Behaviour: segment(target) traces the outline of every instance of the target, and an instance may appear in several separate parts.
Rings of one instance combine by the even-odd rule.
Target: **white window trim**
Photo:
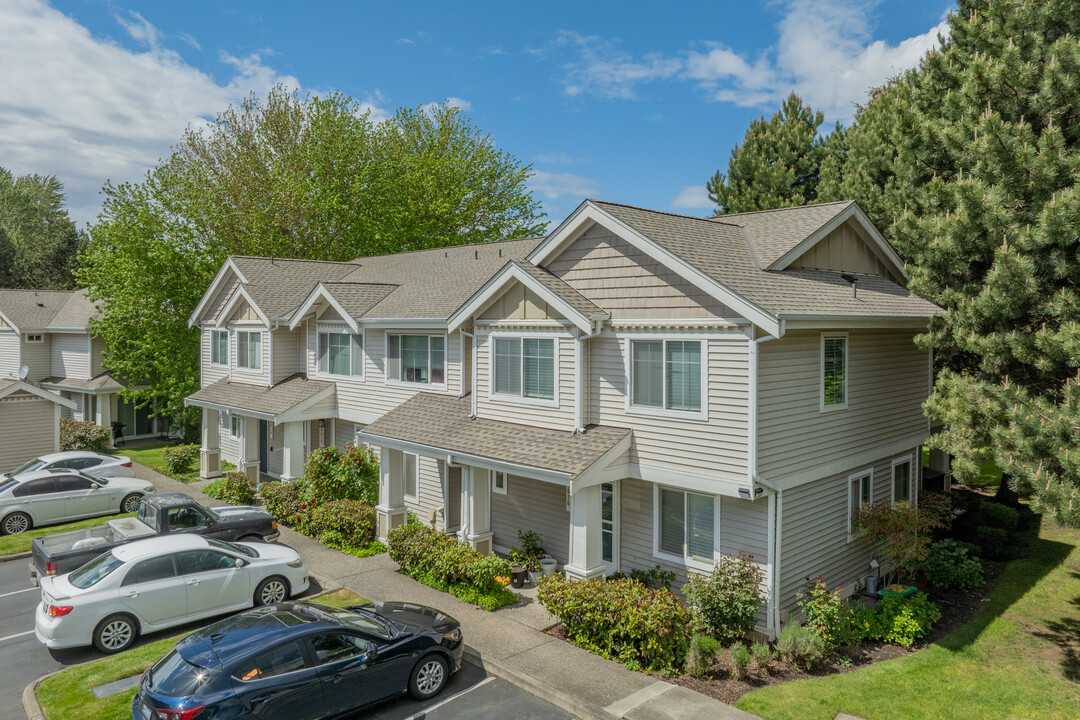
[[[211,367],[229,367],[229,360],[232,355],[231,350],[231,333],[226,329],[217,330],[209,329],[210,337],[210,352],[209,354]],[[225,350],[226,354],[225,363],[214,362],[214,337],[216,333],[221,333],[225,335],[226,339],[226,346]]]
[[[525,404],[543,407],[555,408],[559,407],[560,399],[560,338],[546,333],[501,333],[489,334],[487,339],[488,351],[488,398],[491,402],[514,404]],[[553,340],[553,393],[554,397],[550,400],[495,392],[495,338],[510,339],[534,338]],[[524,384],[524,375],[522,367],[522,387]],[[520,356],[523,362],[523,351]]]
[[[873,466],[851,474],[847,478],[846,488],[848,499],[848,542],[851,542],[861,535],[853,527],[853,518],[855,508],[852,507],[852,498],[851,487],[854,482],[863,478],[868,478],[870,503],[872,505],[874,501],[874,475]]]
[[[695,558],[685,555],[686,547],[684,526],[684,556],[681,557],[661,550],[660,545],[661,528],[660,501],[660,490],[664,489],[706,496],[710,494],[672,486],[663,486],[653,483],[653,555],[655,559],[682,564],[689,568],[705,571],[713,570],[715,562],[721,554],[718,549],[721,537],[721,515],[720,496],[713,494],[714,510],[714,525],[713,556],[712,561],[707,563]]]
[[[26,333],[23,337],[25,343],[30,344],[44,344],[44,333]]]
[[[449,373],[449,342],[446,334],[434,333],[399,331],[395,332],[387,331],[384,335],[384,363],[390,363],[389,350],[389,335],[404,336],[425,336],[429,338],[428,361],[428,371],[431,375],[430,348],[430,337],[442,337],[444,341],[444,358],[443,375],[444,379],[442,383],[423,383],[389,379],[388,364],[384,369],[384,384],[388,386],[407,388],[431,388],[439,390],[446,390]],[[400,339],[399,342],[399,356],[398,361],[400,364]],[[318,359],[316,349],[316,364]]]
[[[366,330],[362,327],[359,333],[352,332],[345,323],[338,325],[318,324],[316,328],[315,365],[315,376],[328,379],[361,382],[366,379],[366,361],[367,357]],[[324,333],[343,334],[350,336],[359,335],[361,344],[361,375],[342,375],[319,371],[320,340],[319,336]],[[350,369],[352,365],[351,351],[355,348],[350,345]]]
[[[420,475],[419,462],[420,456],[414,453],[402,452],[402,476],[403,496],[405,500],[415,503],[419,503]],[[407,495],[407,487],[405,471],[406,467],[405,463],[409,462],[411,458],[414,464],[415,472],[415,485],[416,495]]]
[[[896,467],[906,462],[910,463],[909,476],[909,496],[906,501],[917,507],[917,497],[915,471],[914,454],[908,454],[893,459],[891,464],[892,470],[890,478],[890,488],[891,506],[895,506],[897,499],[895,495],[896,489],[895,483],[896,471]]]
[[[491,471],[491,480],[492,492],[498,494],[507,495],[508,485],[508,474],[502,471]],[[496,483],[496,477],[502,475],[503,483],[501,490]]]
[[[820,359],[819,382],[819,406],[820,412],[829,412],[847,409],[850,399],[850,369],[850,341],[848,332],[825,332],[821,333],[819,353]],[[825,405],[825,343],[827,339],[844,338],[844,366],[845,370],[844,389],[845,402]]]
[[[229,418],[230,427],[229,425],[230,437],[235,438],[241,438],[243,433],[243,420],[241,417],[234,415],[230,415]]]
[[[709,357],[710,343],[707,337],[682,334],[635,334],[623,336],[624,369],[624,409],[627,414],[695,420],[707,422],[709,405],[708,384]],[[664,381],[666,385],[666,341],[701,342],[701,367],[700,411],[683,411],[644,406],[632,405],[632,345],[634,341],[665,341],[664,362]]]
[[[236,328],[230,335],[230,357],[234,360],[232,369],[236,372],[253,375],[263,375],[263,351],[265,344],[262,337],[264,329],[260,327],[251,329]],[[259,368],[251,368],[239,365],[239,340],[238,335],[241,333],[258,334],[260,339],[259,364]]]

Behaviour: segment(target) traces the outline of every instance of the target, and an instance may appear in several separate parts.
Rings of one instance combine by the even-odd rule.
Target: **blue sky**
[[[179,140],[185,127],[201,123],[251,91],[262,94],[277,81],[316,94],[338,89],[366,104],[378,118],[398,108],[448,100],[462,106],[498,146],[535,167],[531,187],[556,223],[586,196],[703,216],[710,212],[703,184],[726,160],[752,118],[772,112],[791,89],[827,114],[826,128],[849,119],[868,88],[915,63],[934,43],[952,4],[943,0],[880,3],[857,0],[803,0],[763,3],[679,3],[549,2],[538,8],[522,3],[349,2],[150,2],[130,0],[4,0],[0,14],[0,165],[16,173],[54,173],[67,183],[72,214],[81,223],[96,217],[103,181],[136,181]]]

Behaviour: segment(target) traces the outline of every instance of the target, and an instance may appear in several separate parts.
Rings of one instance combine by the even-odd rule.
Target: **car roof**
[[[61,476],[82,475],[79,471],[67,468],[50,468],[21,473],[19,475],[10,477],[11,480],[15,480],[23,484],[38,479]]]
[[[106,459],[111,459],[111,456],[100,453],[89,451],[63,451],[38,456],[37,459],[47,462],[51,462],[59,460],[78,458],[86,458],[90,457]]]
[[[118,559],[124,562],[129,562],[174,552],[196,549],[204,549],[211,546],[209,541],[203,536],[185,533],[171,536],[149,538],[128,543],[113,549],[112,554]]]
[[[154,493],[145,497],[144,502],[157,507],[165,507],[192,504],[195,502],[191,496],[181,492],[164,492],[160,493]]]

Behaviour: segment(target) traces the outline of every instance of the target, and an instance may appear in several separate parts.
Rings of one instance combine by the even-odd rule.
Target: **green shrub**
[[[102,453],[108,452],[111,430],[91,422],[83,422],[68,418],[61,418],[60,423],[60,450],[65,451],[88,451]]]
[[[921,592],[906,598],[896,595],[887,595],[879,601],[876,610],[868,616],[868,624],[866,636],[870,639],[906,646],[910,646],[915,640],[926,636],[932,627],[941,617],[940,612],[935,604],[928,600],[925,594]]]
[[[255,486],[245,474],[237,471],[230,471],[223,477],[203,487],[203,492],[209,496],[223,501],[233,505],[251,505],[255,500]]]
[[[374,507],[378,501],[379,465],[375,451],[366,447],[349,444],[342,455],[338,467],[338,471],[342,484],[346,487],[359,489],[357,497],[344,499],[355,499],[360,502]]]
[[[310,528],[319,538],[322,543],[330,547],[341,549],[358,548],[366,545],[374,540],[376,527],[376,512],[374,507],[352,500],[335,500],[327,503],[311,511]]]
[[[985,526],[978,526],[976,530],[976,541],[986,557],[993,559],[1001,559],[1008,556],[1010,545],[1010,535],[1008,531],[1002,528]]]
[[[296,525],[303,509],[303,484],[299,482],[282,482],[267,482],[261,484],[259,494],[263,501],[264,509],[280,522],[292,526]]]
[[[767,670],[773,658],[773,651],[771,646],[765,642],[754,642],[750,648],[752,662],[757,669],[763,671]]]
[[[526,531],[518,530],[517,535],[520,547],[511,548],[510,554],[512,563],[532,572],[538,572],[540,568],[540,561],[546,554],[541,535],[532,530]]]
[[[304,499],[310,506],[319,506],[335,500],[353,500],[374,506],[377,502],[379,468],[372,450],[348,445],[344,454],[335,446],[316,449],[309,456],[305,464],[304,484],[305,494]]]
[[[165,448],[162,452],[162,470],[165,475],[174,476],[186,474],[192,471],[199,458],[200,446],[196,444],[185,444]]]
[[[729,650],[731,665],[730,675],[733,680],[740,680],[746,677],[749,670],[751,659],[751,654],[747,646],[740,642],[736,642]]]
[[[683,590],[695,621],[703,631],[724,643],[730,643],[741,638],[755,627],[756,613],[761,602],[760,585],[763,579],[763,571],[753,560],[753,555],[741,553],[736,556],[724,556],[717,560],[711,573],[705,574],[691,573]]]
[[[671,571],[664,571],[658,563],[654,568],[646,571],[636,569],[632,570],[629,577],[633,580],[642,584],[649,588],[669,590],[676,577],[675,573]]]
[[[712,667],[722,646],[719,641],[707,635],[695,634],[691,639],[686,664],[687,672],[695,677],[704,677]]]
[[[538,584],[537,601],[550,613],[556,616],[565,624],[568,639],[576,645],[607,658],[622,662],[632,669],[658,670],[672,674],[683,666],[688,648],[690,635],[690,617],[682,603],[670,591],[649,589],[629,579],[615,580],[605,582],[596,580],[575,581],[556,575],[540,579]]]
[[[496,590],[482,590],[464,583],[456,583],[450,584],[433,575],[420,573],[412,577],[420,582],[433,588],[453,595],[464,602],[476,605],[484,609],[492,612],[517,602],[518,598],[512,591],[500,585]]]
[[[808,670],[827,656],[828,652],[820,635],[813,629],[797,623],[791,622],[783,627],[776,643],[776,650],[780,658],[793,664],[805,666]]]
[[[819,634],[827,651],[831,652],[842,646],[857,644],[861,640],[860,633],[855,632],[852,625],[852,613],[850,605],[840,596],[842,589],[837,587],[830,591],[824,581],[824,576],[819,575],[816,580],[807,579],[804,589],[797,592],[798,605],[805,617],[806,625]]]
[[[970,545],[950,539],[945,539],[933,545],[923,566],[923,573],[934,586],[943,589],[972,590],[985,584],[981,562],[970,551]]]
[[[399,563],[402,572],[413,577],[430,576],[450,585],[464,584],[480,591],[494,593],[503,588],[495,579],[495,575],[506,576],[511,572],[510,562],[494,555],[483,555],[463,541],[432,528],[418,523],[407,523],[388,532],[387,546],[390,558]]]
[[[983,525],[995,528],[1000,528],[1009,532],[1015,531],[1019,523],[1019,510],[993,501],[982,501],[979,506],[978,513],[979,521]]]

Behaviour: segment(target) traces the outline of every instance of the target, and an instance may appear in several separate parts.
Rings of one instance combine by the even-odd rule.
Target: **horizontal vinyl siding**
[[[911,331],[872,331],[852,330],[848,336],[848,407],[821,413],[821,332],[792,332],[777,340],[760,344],[759,373],[758,470],[764,478],[772,479],[927,431],[927,420],[920,408],[929,390],[928,353],[915,347]]]
[[[269,360],[270,356],[269,341],[269,334],[264,326],[236,326],[230,336],[230,357],[233,370],[233,381],[247,384],[269,386]],[[261,367],[258,371],[237,367],[238,337],[238,332],[258,332],[261,336],[260,346],[261,356]]]
[[[0,469],[9,470],[38,455],[54,452],[58,427],[55,421],[54,405],[51,401],[22,393],[16,393],[0,400],[0,428],[4,428],[0,435]]]
[[[43,343],[31,343],[21,342],[21,348],[22,364],[28,367],[28,380],[36,382],[52,375],[51,344],[54,336],[45,332]]]
[[[219,442],[222,460],[228,461],[234,465],[238,466],[239,462],[240,448],[240,438],[233,437],[230,433],[230,422],[227,420],[225,428],[219,428]]]
[[[83,379],[89,379],[90,375],[89,349],[89,338],[84,335],[53,334],[51,341],[51,356],[52,372],[53,376]]]
[[[286,328],[280,328],[272,332],[273,338],[273,380],[275,384],[292,375],[307,370],[302,363],[303,356],[302,348],[306,341],[302,327],[291,331]]]
[[[91,357],[91,376],[93,377],[98,375],[104,371],[103,360],[104,362],[105,342],[101,336],[94,336],[91,340],[92,344]]]
[[[633,428],[634,434],[632,461],[645,465],[690,473],[716,476],[739,482],[746,482],[748,435],[748,345],[744,336],[738,335],[722,339],[703,333],[686,335],[708,340],[708,421],[693,420],[628,413],[625,406],[625,338],[606,331],[600,336],[587,341],[590,392],[588,421],[596,424]],[[648,339],[648,333],[632,335],[636,339]]]
[[[335,444],[339,449],[344,450],[346,445],[354,442],[355,438],[355,429],[358,425],[350,421],[340,419],[335,421]]]
[[[18,333],[7,331],[0,331],[0,377],[7,377],[17,374],[20,364],[20,355],[19,351],[20,341],[20,337]]]
[[[569,541],[570,513],[566,509],[566,487],[511,475],[507,479],[507,494],[491,493],[491,528],[494,534],[494,545],[506,548],[518,546],[517,531],[534,531],[541,535],[545,550],[562,564],[569,562]]]
[[[431,458],[420,456],[419,461],[418,484],[418,497],[414,499],[406,498],[405,505],[408,511],[414,513],[422,523],[427,524],[430,511],[442,507],[444,503],[440,470],[441,461]],[[436,513],[435,527],[440,530],[445,529],[444,518],[444,512]]]
[[[556,361],[559,407],[551,407],[522,402],[489,398],[492,368],[491,355],[493,344],[491,336],[487,334],[477,334],[477,414],[481,418],[559,430],[573,431],[575,398],[574,387],[575,366],[574,361],[574,340],[568,336],[551,334],[558,339],[558,355]]]

